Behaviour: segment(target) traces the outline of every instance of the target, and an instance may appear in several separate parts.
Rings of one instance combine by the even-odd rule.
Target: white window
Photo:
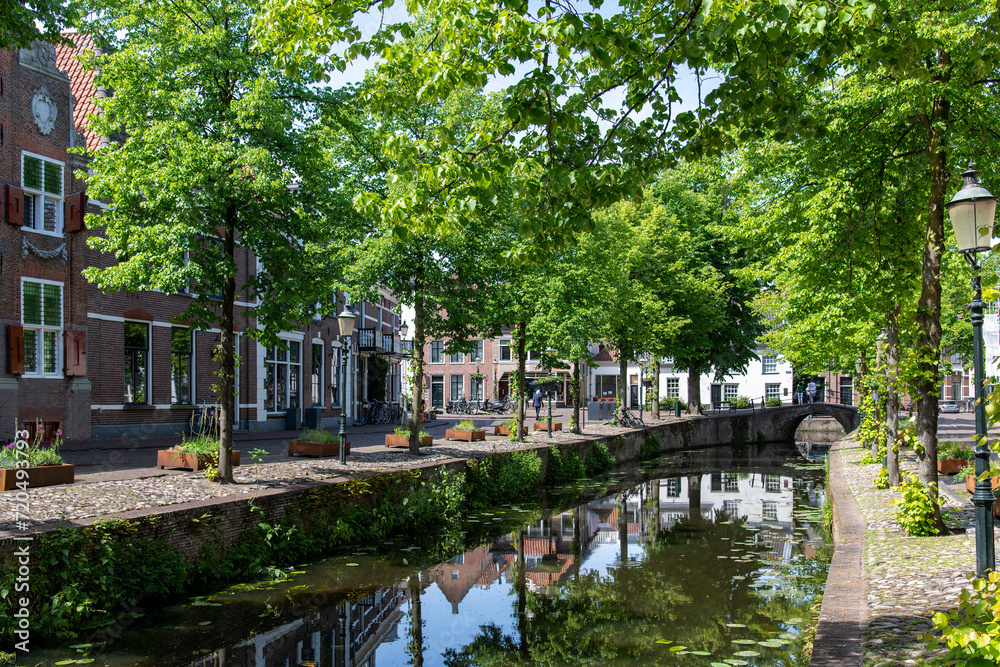
[[[618,375],[597,375],[595,378],[595,385],[596,395],[598,399],[614,399],[617,395],[617,387]]]
[[[737,475],[732,473],[722,473],[722,491],[727,492],[739,492],[739,479]]]
[[[192,340],[191,329],[184,327],[172,327],[171,332],[171,388],[173,404],[192,404]]]
[[[125,321],[124,326],[124,404],[149,404],[148,384],[149,376],[149,325],[144,322],[133,322]]]
[[[765,399],[780,399],[781,395],[781,383],[766,383],[765,386]]]
[[[723,394],[723,401],[731,401],[737,398],[738,394],[738,384],[727,384],[723,386],[724,393]]]
[[[731,518],[736,518],[740,516],[739,511],[739,500],[724,500],[724,512]]]
[[[444,345],[443,341],[432,341],[430,345],[430,363],[444,363]]]
[[[779,504],[775,501],[763,501],[762,508],[762,516],[764,521],[778,521],[778,513],[777,508]]]
[[[459,400],[463,398],[464,380],[464,376],[460,375],[452,375],[450,380],[451,388],[451,400],[454,401]]]
[[[451,364],[460,364],[464,363],[464,354],[461,352],[451,353],[449,360]]]
[[[335,348],[332,357],[332,372],[330,385],[331,387],[331,399],[333,405],[340,406],[340,388],[342,365],[342,359],[343,349],[339,347]]]
[[[38,156],[22,153],[22,185],[24,200],[24,222],[23,227],[41,233],[59,235],[63,234],[63,163],[42,158]]]
[[[279,345],[267,348],[265,356],[265,409],[270,412],[280,412],[290,409],[296,409],[300,407],[299,397],[300,393],[301,361],[301,343],[294,341],[286,341],[288,350]]]
[[[311,360],[311,398],[313,407],[321,407],[324,403],[324,387],[323,383],[324,369],[324,345],[320,342],[314,342],[311,347],[312,351]]]
[[[774,374],[778,372],[776,355],[771,354],[762,356],[762,372],[765,374]]]
[[[484,377],[470,376],[470,393],[469,398],[478,402],[484,401]]]
[[[680,496],[681,486],[680,479],[675,477],[662,480],[661,485],[663,483],[664,495],[669,498],[676,498]]]
[[[510,339],[501,339],[499,342],[499,361],[510,361],[512,357],[511,356]]]
[[[62,283],[22,278],[21,308],[24,342],[24,366],[25,376],[40,377],[62,377],[62,351],[60,343],[63,327],[62,302]]]
[[[666,383],[666,392],[665,396],[668,398],[679,398],[679,378],[667,378]]]
[[[471,362],[481,363],[483,360],[483,352],[484,348],[482,339],[474,342],[476,347],[472,350],[470,361]]]
[[[777,475],[764,475],[765,491],[769,493],[778,493],[781,489],[781,478]]]

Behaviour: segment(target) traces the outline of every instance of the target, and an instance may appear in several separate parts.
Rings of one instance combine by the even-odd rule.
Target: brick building
[[[216,365],[211,356],[220,331],[193,331],[183,316],[193,297],[191,290],[178,294],[123,291],[105,294],[82,277],[84,267],[110,265],[114,258],[86,247],[87,220],[99,216],[106,204],[85,199],[84,184],[74,173],[88,169],[88,158],[68,152],[73,146],[93,150],[115,138],[99,137],[86,126],[86,116],[98,110],[93,101],[107,93],[94,85],[93,73],[85,72],[75,56],[94,47],[88,36],[67,32],[76,45],[56,47],[37,41],[28,49],[0,52],[0,177],[3,200],[0,209],[0,279],[3,283],[0,316],[9,359],[0,376],[0,429],[13,429],[15,418],[27,423],[44,420],[48,437],[61,427],[67,439],[145,437],[183,433],[197,405],[216,402]],[[354,342],[345,352],[340,345],[336,314],[343,306],[343,296],[332,295],[328,315],[318,315],[299,329],[279,334],[286,346],[266,349],[248,336],[238,335],[237,352],[241,361],[237,377],[238,430],[283,430],[289,410],[294,418],[333,425],[345,400],[349,416],[360,415],[362,401],[372,398],[398,400],[399,389],[398,305],[387,293],[376,303],[359,304]],[[242,333],[253,326],[250,295],[237,295],[237,327]],[[239,286],[258,266],[247,250],[238,250]],[[387,357],[387,381],[368,371],[372,355]],[[347,356],[349,381],[341,380],[341,355]]]

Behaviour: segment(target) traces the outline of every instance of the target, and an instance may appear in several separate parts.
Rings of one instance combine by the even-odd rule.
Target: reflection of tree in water
[[[698,666],[728,658],[747,647],[732,643],[733,639],[765,640],[789,631],[783,622],[796,617],[807,618],[811,603],[821,595],[823,564],[800,557],[783,566],[774,565],[776,588],[754,588],[754,576],[773,567],[759,562],[753,544],[755,533],[718,512],[713,523],[702,522],[698,511],[695,517],[679,521],[648,544],[640,561],[620,561],[604,576],[593,570],[573,570],[569,580],[549,589],[548,594],[516,592],[526,607],[521,638],[504,634],[494,625],[483,626],[473,642],[458,651],[451,649],[444,655],[447,667],[524,664],[545,665],[619,665],[656,664],[667,658],[668,647],[655,642],[665,638],[692,650],[707,651],[711,656],[672,656],[669,663]],[[752,647],[762,653],[754,665],[807,665],[810,659],[793,643],[783,649]],[[518,650],[522,639],[527,645],[527,655]],[[743,624],[746,628],[730,628],[727,623]]]

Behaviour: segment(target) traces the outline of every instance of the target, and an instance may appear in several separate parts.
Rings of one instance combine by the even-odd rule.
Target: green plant
[[[35,434],[32,441],[27,441],[30,431],[18,429],[18,420],[15,420],[15,437],[0,452],[0,468],[12,469],[18,466],[19,462],[26,461],[28,466],[48,466],[62,464],[63,460],[58,451],[63,441],[61,428],[56,431],[55,438],[50,444],[41,443],[44,436],[44,428],[41,421],[37,420],[35,424]]]
[[[408,427],[396,427],[394,430],[394,434],[397,436],[403,437],[408,439],[410,437],[411,429]],[[430,433],[423,429],[420,429],[418,433],[418,438],[422,439],[426,437],[430,437]]]
[[[676,398],[667,397],[659,399],[659,403],[661,410],[671,410],[674,408],[675,402],[680,402],[681,409],[682,411],[687,410],[687,403]]]
[[[876,489],[888,489],[890,485],[889,480],[888,471],[886,467],[881,467],[878,474],[874,479],[873,484]]]
[[[639,458],[642,460],[646,460],[659,457],[661,453],[660,443],[652,434],[647,433],[644,441],[639,453]]]
[[[765,399],[765,407],[771,408],[772,407],[781,407],[782,403],[780,398],[773,397]]]
[[[934,524],[935,509],[943,502],[936,494],[932,494],[931,489],[923,485],[916,475],[908,474],[902,481],[898,488],[900,496],[890,503],[900,509],[895,516],[898,523],[910,536],[928,536],[938,534],[939,530]]]
[[[747,397],[741,396],[737,396],[730,401],[730,406],[736,409],[747,409],[751,407],[751,400]]]
[[[593,475],[606,471],[614,466],[615,461],[606,444],[600,442],[595,445],[591,455],[587,458],[586,465],[587,476]]]
[[[466,431],[474,431],[478,429],[476,422],[473,420],[464,420],[455,426],[453,430]]]
[[[866,451],[859,461],[859,465],[871,465],[877,463],[870,451]]]
[[[317,443],[331,443],[337,441],[337,437],[325,429],[319,428],[304,431],[298,436],[298,440],[302,442]]]
[[[941,638],[928,634],[923,637],[930,650],[935,650],[941,642],[948,648],[948,664],[958,666],[993,665],[1000,662],[1000,623],[996,622],[1000,614],[1000,573],[991,570],[985,578],[969,577],[972,583],[971,590],[965,589],[959,595],[958,608],[948,612],[936,612],[932,618],[934,629],[941,632]]]
[[[200,457],[217,456],[219,451],[220,444],[218,439],[209,435],[196,435],[189,439],[184,435],[180,444],[173,447],[169,450],[174,452],[196,454]]]
[[[493,455],[470,461],[466,464],[467,500],[470,507],[485,507],[526,498],[537,492],[540,483],[542,462],[540,456],[532,451],[517,451],[506,455]]]
[[[940,460],[952,459],[965,460],[974,459],[975,454],[972,448],[963,444],[951,441],[938,442],[937,457]]]
[[[554,446],[549,451],[545,482],[548,485],[557,485],[581,478],[585,475],[585,467],[577,452],[565,452]]]
[[[953,480],[956,483],[964,481],[966,477],[971,477],[975,478],[977,476],[975,470],[975,463],[974,459],[967,460],[967,465],[961,470],[954,475]]]
[[[263,462],[264,458],[270,454],[267,450],[259,448],[254,448],[256,449],[249,450],[248,454],[254,462],[254,465],[257,465]]]

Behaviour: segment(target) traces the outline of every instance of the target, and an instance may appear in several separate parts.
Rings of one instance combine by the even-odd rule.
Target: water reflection
[[[229,593],[212,598],[225,604],[209,616],[191,607],[170,610],[158,626],[130,630],[105,658],[107,664],[173,665],[186,664],[225,667],[337,667],[402,665],[455,667],[492,664],[611,665],[657,664],[708,665],[713,661],[754,659],[753,665],[806,665],[800,638],[811,606],[819,599],[826,571],[823,540],[818,529],[818,510],[824,499],[819,469],[796,461],[761,472],[716,472],[658,477],[562,511],[524,511],[528,522],[446,561],[415,572],[399,556],[334,559],[313,566],[284,586],[267,591]],[[210,617],[215,629],[197,627]]]

